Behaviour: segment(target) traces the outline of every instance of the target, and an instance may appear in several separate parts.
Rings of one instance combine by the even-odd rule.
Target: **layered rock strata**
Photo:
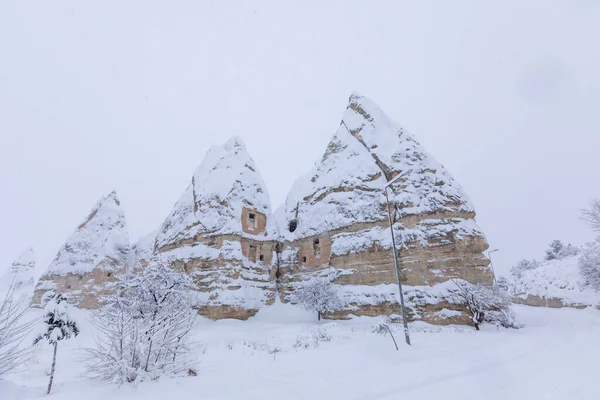
[[[192,277],[197,287],[200,314],[214,319],[227,318],[247,319],[261,308],[273,302],[275,291],[273,261],[275,257],[277,234],[271,216],[271,207],[268,192],[255,164],[241,139],[235,137],[222,146],[215,146],[210,149],[202,163],[193,174],[190,184],[161,227],[156,238],[155,262],[162,262],[177,270],[184,271]]]
[[[447,171],[426,152],[413,136],[384,114],[374,103],[355,93],[350,99],[339,127],[321,159],[308,174],[297,181],[277,215],[277,219],[283,250],[279,268],[281,301],[286,301],[296,282],[315,276],[327,276],[337,285],[347,306],[344,310],[330,315],[331,318],[345,318],[349,315],[384,315],[399,314],[397,289],[384,187],[394,179],[388,190],[395,238],[399,251],[401,278],[404,283],[411,317],[435,323],[464,323],[469,320],[461,307],[451,302],[449,279],[456,278],[488,284],[492,284],[492,273],[483,252],[488,246],[483,234],[475,222],[475,211],[463,190]]]

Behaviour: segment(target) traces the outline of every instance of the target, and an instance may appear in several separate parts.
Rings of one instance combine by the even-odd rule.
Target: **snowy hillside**
[[[514,293],[514,301],[525,304],[539,306],[560,307],[564,306],[575,307],[595,306],[600,307],[600,293],[582,284],[583,278],[580,273],[578,262],[581,255],[577,254],[563,258],[531,263],[529,268],[521,270],[517,275],[513,274],[510,280],[511,289]]]

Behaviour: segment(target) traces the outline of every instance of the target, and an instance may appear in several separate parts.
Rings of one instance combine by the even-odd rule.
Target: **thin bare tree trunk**
[[[54,344],[53,359],[51,370],[50,378],[48,387],[47,394],[50,394],[51,389],[53,381],[55,371],[55,367],[57,354],[57,346],[58,342],[55,342]]]
[[[389,333],[393,340],[394,344],[396,348],[396,350],[399,350],[398,346],[396,342],[392,332],[390,328],[386,324],[386,327]]]

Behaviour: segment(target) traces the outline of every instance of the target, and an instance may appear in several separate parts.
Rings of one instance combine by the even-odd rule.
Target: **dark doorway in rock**
[[[264,261],[264,256],[262,253],[259,257],[259,259],[261,262]]]
[[[302,257],[302,262],[305,263],[307,262],[307,257],[305,256]]]

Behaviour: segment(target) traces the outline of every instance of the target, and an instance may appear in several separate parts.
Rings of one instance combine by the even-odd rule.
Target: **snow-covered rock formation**
[[[88,216],[68,239],[37,284],[32,302],[33,306],[39,306],[42,295],[49,289],[66,295],[70,303],[74,304],[81,308],[96,308],[101,304],[102,296],[110,292],[107,283],[115,280],[115,274],[120,274],[126,271],[130,246],[124,214],[116,194],[113,192],[100,200]]]
[[[201,305],[200,313],[212,318],[231,318],[246,319],[256,313],[260,308],[274,301],[273,262],[277,236],[271,216],[270,199],[264,183],[256,166],[241,139],[234,137],[222,146],[213,146],[192,176],[191,182],[161,227],[156,237],[156,252],[152,262],[163,262],[173,268],[184,271],[190,275],[198,287],[198,298]]]
[[[0,279],[0,292],[8,291],[6,290],[12,285],[17,296],[25,296],[31,298],[34,287],[35,261],[35,254],[33,248],[26,249],[13,263]]]
[[[492,273],[482,252],[489,246],[474,220],[475,212],[464,191],[446,170],[426,152],[413,136],[388,117],[372,101],[353,93],[338,129],[322,157],[309,174],[297,180],[284,205],[277,211],[277,224],[283,242],[279,268],[282,298],[284,302],[296,282],[314,275],[328,275],[338,284],[347,306],[345,310],[331,316],[398,314],[396,281],[384,186],[396,178],[388,190],[393,212],[395,237],[399,247],[403,281],[407,288],[413,318],[442,323],[465,322],[466,315],[457,313],[441,322],[436,313],[444,308],[460,311],[460,307],[445,301],[449,278],[492,284]]]
[[[389,184],[388,192],[406,296],[411,318],[436,323],[468,323],[469,319],[448,293],[456,288],[449,279],[458,278],[475,283],[492,284],[492,273],[482,252],[488,247],[485,238],[475,222],[475,212],[462,188],[443,167],[424,151],[415,138],[386,116],[372,101],[353,93],[339,126],[323,156],[309,173],[296,181],[283,206],[273,217],[268,192],[255,164],[242,141],[235,136],[222,146],[213,146],[192,176],[190,184],[158,231],[142,238],[129,250],[124,218],[114,193],[101,201],[61,250],[35,290],[34,304],[48,288],[64,292],[81,307],[96,307],[114,273],[127,269],[134,275],[152,263],[160,263],[187,273],[196,285],[200,313],[211,318],[249,318],[261,308],[274,302],[276,291],[284,303],[300,281],[318,276],[331,278],[337,286],[346,308],[331,314],[330,318],[345,318],[349,315],[388,315],[400,313],[388,218],[388,208],[384,188]]]

